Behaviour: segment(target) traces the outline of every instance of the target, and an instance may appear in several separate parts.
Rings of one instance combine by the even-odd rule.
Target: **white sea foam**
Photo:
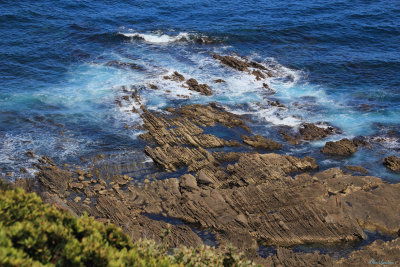
[[[189,33],[183,32],[182,32],[175,36],[168,35],[166,34],[146,33],[125,33],[119,32],[119,34],[132,38],[138,38],[142,39],[147,42],[152,43],[158,44],[175,42],[180,41],[188,41],[192,39],[191,35]]]

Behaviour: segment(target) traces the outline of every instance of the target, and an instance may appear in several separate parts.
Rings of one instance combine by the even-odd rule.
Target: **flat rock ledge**
[[[335,168],[319,172],[315,159],[308,157],[301,158],[273,153],[208,151],[212,148],[243,145],[236,141],[223,139],[205,132],[216,125],[231,130],[240,129],[249,133],[244,139],[251,147],[253,142],[268,143],[261,137],[253,136],[241,117],[228,112],[216,104],[183,106],[179,108],[168,108],[162,113],[151,112],[142,105],[141,114],[146,132],[141,136],[148,144],[145,151],[163,171],[172,172],[181,171],[173,178],[135,183],[135,179],[124,175],[107,175],[95,169],[83,170],[60,169],[49,158],[44,158],[39,167],[38,181],[40,185],[40,194],[49,202],[70,210],[79,215],[85,212],[103,222],[111,222],[119,226],[135,240],[141,238],[152,238],[159,241],[165,227],[171,230],[166,240],[172,249],[178,245],[197,246],[203,242],[192,228],[210,231],[220,246],[232,244],[245,252],[248,256],[268,266],[313,266],[317,265],[326,266],[361,266],[370,256],[377,260],[382,255],[394,256],[386,260],[398,261],[399,241],[377,241],[362,250],[353,252],[347,259],[336,259],[317,253],[295,253],[288,247],[301,244],[333,244],[358,241],[366,238],[363,229],[380,232],[395,237],[399,235],[400,225],[400,184],[389,184],[376,177],[351,175]],[[256,254],[260,246],[278,246],[277,254],[263,260]]]

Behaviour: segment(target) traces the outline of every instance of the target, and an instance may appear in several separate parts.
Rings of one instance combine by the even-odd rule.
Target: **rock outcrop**
[[[189,90],[196,91],[203,95],[209,96],[212,95],[212,91],[210,87],[206,84],[200,84],[193,78],[189,79],[186,82],[189,87]]]
[[[351,140],[347,139],[341,139],[343,140],[332,142],[334,141],[330,141],[325,144],[325,145],[321,150],[322,153],[330,155],[343,156],[349,156],[353,154],[357,151],[357,147]]]
[[[383,162],[383,165],[387,168],[391,170],[396,172],[400,172],[400,158],[399,158],[395,156],[391,156],[386,158],[385,158]]]
[[[222,56],[214,53],[213,58],[218,60],[224,65],[225,65],[242,72],[246,72],[252,75],[254,75],[257,80],[261,80],[264,79],[268,77],[273,77],[273,75],[271,71],[261,64],[254,61],[249,61],[246,59],[244,59],[232,56]]]
[[[367,143],[363,140],[359,138],[356,138],[352,140],[346,138],[335,142],[331,141],[327,142],[325,145],[321,150],[321,152],[328,155],[343,156],[350,156],[355,153],[358,149],[358,147],[367,145]]]
[[[269,150],[278,150],[282,148],[282,145],[279,143],[272,140],[259,135],[253,136],[249,136],[243,135],[242,138],[244,143],[251,146],[255,148],[259,148]]]
[[[335,133],[334,128],[330,126],[324,127],[320,127],[312,123],[305,123],[300,126],[300,127],[299,131],[302,139],[305,140],[309,141],[314,140],[318,140],[326,137]]]
[[[142,184],[127,176],[105,174],[95,169],[84,171],[78,170],[72,171],[59,169],[50,159],[44,158],[37,178],[50,203],[58,195],[57,205],[66,207],[77,214],[85,212],[101,221],[115,223],[135,239],[147,237],[159,240],[165,228],[171,229],[167,239],[172,248],[180,244],[195,246],[203,242],[191,228],[206,229],[214,235],[217,243],[221,246],[232,244],[242,250],[251,257],[256,257],[258,246],[278,246],[277,254],[265,260],[264,264],[291,266],[295,261],[297,266],[308,266],[316,264],[331,266],[362,261],[357,251],[348,258],[338,260],[318,253],[296,253],[287,248],[294,245],[314,243],[323,244],[334,244],[362,240],[366,237],[363,228],[395,236],[400,232],[400,184],[389,184],[376,177],[350,175],[339,169],[331,169],[316,173],[318,166],[314,158],[308,157],[301,158],[273,153],[211,151],[208,149],[240,145],[235,141],[224,139],[206,132],[216,126],[229,130],[249,130],[249,136],[242,136],[244,142],[252,147],[268,149],[279,148],[279,144],[260,136],[253,136],[242,117],[230,113],[216,104],[204,105],[190,105],[177,108],[167,108],[164,113],[151,112],[141,105],[141,114],[146,132],[141,136],[148,144],[144,150],[164,171],[176,173],[161,180],[147,179]],[[307,125],[301,134],[308,139],[320,138],[332,132],[328,129]],[[382,244],[384,253],[395,253],[398,247],[396,242]],[[362,250],[365,255],[380,255],[376,245],[371,245],[368,249]]]

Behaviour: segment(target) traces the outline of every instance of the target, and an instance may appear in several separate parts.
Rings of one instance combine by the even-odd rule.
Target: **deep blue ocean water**
[[[344,137],[367,136],[376,141],[372,148],[362,149],[351,158],[341,159],[326,157],[318,152],[327,139],[296,147],[284,146],[284,153],[301,156],[308,155],[315,156],[322,168],[361,164],[373,174],[396,182],[400,176],[386,170],[381,163],[383,157],[400,154],[400,1],[381,1],[208,1],[18,1],[0,0],[0,173],[13,172],[16,176],[20,167],[26,167],[30,172],[32,160],[24,154],[29,149],[39,155],[47,155],[62,163],[101,153],[134,152],[141,148],[137,130],[125,130],[124,125],[132,125],[140,120],[139,116],[128,111],[133,107],[125,104],[120,108],[114,100],[124,94],[122,86],[140,88],[151,83],[159,85],[160,90],[141,90],[140,95],[144,103],[154,110],[178,103],[203,103],[218,101],[235,113],[251,115],[255,132],[278,139],[272,126],[285,125],[296,127],[304,121],[324,121],[342,129],[342,134],[333,136],[327,140],[338,140]],[[209,55],[212,53],[229,54],[233,53],[259,61],[275,69],[278,78],[267,81],[276,94],[269,95],[254,78],[222,66]],[[190,94],[179,85],[163,80],[163,76],[176,70],[188,77],[211,84],[214,91],[212,98],[194,94],[187,100],[181,96]],[[281,111],[268,105],[268,99],[279,100],[289,108]],[[112,64],[116,61],[137,64],[141,70]],[[200,44],[195,41],[204,36],[214,40],[214,44]],[[227,84],[212,84],[212,79],[225,79]]]

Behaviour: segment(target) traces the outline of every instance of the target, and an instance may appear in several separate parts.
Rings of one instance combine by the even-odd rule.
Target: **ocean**
[[[126,94],[126,88],[138,91],[143,102],[150,110],[160,110],[166,107],[185,104],[218,102],[231,112],[248,116],[253,132],[281,142],[277,127],[296,127],[305,122],[323,122],[341,129],[340,133],[319,141],[306,142],[296,147],[285,142],[281,153],[297,156],[314,156],[322,169],[352,165],[362,165],[373,175],[396,183],[400,176],[387,170],[382,164],[382,158],[400,154],[400,1],[237,1],[142,1],[20,1],[0,0],[0,175],[10,177],[34,175],[33,158],[26,155],[26,151],[51,157],[59,164],[80,163],[80,159],[105,154],[115,161],[139,161],[152,164],[142,151],[144,145],[138,136],[142,131],[133,125],[140,124],[140,116],[131,111],[135,104],[116,101]],[[268,90],[252,76],[223,66],[210,55],[215,54],[242,56],[260,62],[274,71],[274,76],[268,79]],[[373,145],[361,149],[349,158],[336,158],[323,155],[319,151],[326,141],[334,141],[357,136],[367,136]],[[210,85],[214,92],[213,96],[205,96],[189,91],[178,84],[162,78],[175,71]],[[268,103],[277,100],[288,108],[279,108]],[[157,85],[158,90],[148,89],[149,84]],[[224,79],[226,83],[212,83],[216,79]],[[24,167],[29,173],[20,173]],[[214,133],[222,137],[227,133]]]

